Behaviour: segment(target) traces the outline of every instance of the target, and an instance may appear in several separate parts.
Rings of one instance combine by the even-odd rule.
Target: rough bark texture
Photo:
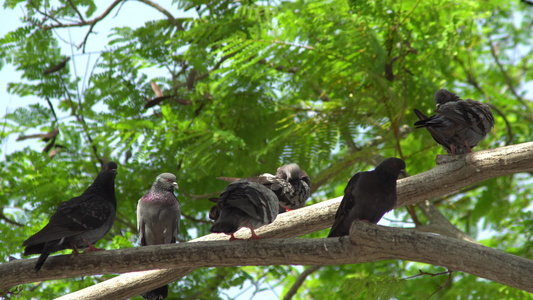
[[[353,247],[337,239],[289,240],[267,240],[256,242],[211,243],[198,246],[191,242],[227,240],[226,235],[208,235],[181,245],[166,245],[92,253],[72,258],[68,255],[52,257],[38,274],[32,271],[35,259],[15,261],[0,265],[0,277],[4,279],[0,284],[2,290],[21,283],[93,274],[116,273],[154,268],[178,268],[125,274],[60,298],[63,299],[95,299],[128,298],[154,288],[177,280],[195,268],[209,266],[284,264],[322,264],[325,260],[333,264],[356,263],[395,258],[431,263],[466,272],[515,287],[521,282],[512,274],[521,274],[524,281],[533,277],[524,273],[532,270],[531,261],[478,245],[453,239],[410,231],[405,238],[401,229],[391,229],[393,233],[389,238],[394,247],[385,245],[368,248],[371,243],[383,243],[381,236],[370,235],[366,237],[358,233],[353,239],[359,246]],[[413,204],[453,192],[471,184],[495,177],[533,170],[533,142],[482,151],[460,156],[438,156],[438,166],[430,170],[398,181],[398,206]],[[256,231],[260,236],[271,238],[291,238],[330,227],[341,197],[330,200],[279,215],[274,223]],[[238,255],[244,251],[247,255],[225,258],[216,264],[210,257],[225,253]],[[442,245],[435,248],[426,248],[425,239],[445,239]],[[471,257],[467,251],[473,251],[479,258],[473,258],[471,263],[463,261],[465,257]],[[249,237],[249,231],[245,229],[237,232],[236,237]],[[361,248],[373,249],[368,255],[361,256]],[[188,249],[193,257],[186,258],[184,253],[172,254]],[[519,288],[530,291],[532,285],[530,280],[527,285]],[[111,260],[121,262],[122,266],[110,266]],[[126,259],[134,257],[143,264],[134,263]],[[293,253],[288,260],[287,248],[295,249]],[[510,272],[505,271],[504,265],[513,266]],[[199,256],[201,246],[209,248]],[[449,248],[452,243],[461,243],[453,249]],[[279,248],[284,249],[283,255],[279,255]],[[244,250],[239,246],[248,243]],[[464,254],[455,252],[467,249]],[[163,262],[159,259],[171,259]]]
[[[10,263],[12,268],[2,270],[3,285],[7,282],[20,282],[22,276],[26,280],[33,281],[40,277],[53,278],[75,277],[108,272],[125,272],[131,270],[142,270],[148,268],[184,268],[213,267],[263,265],[332,265],[362,263],[390,259],[401,259],[442,266],[455,271],[462,271],[533,293],[533,261],[480,245],[447,237],[398,228],[380,226],[363,222],[355,222],[352,226],[349,236],[338,238],[308,239],[268,239],[256,241],[215,241],[152,246],[99,252],[92,255],[80,255],[73,258],[67,255],[54,257],[54,267],[39,274],[33,272],[21,275],[19,271],[33,267],[33,260],[21,260]],[[152,275],[162,279],[163,275],[155,271],[149,271]]]

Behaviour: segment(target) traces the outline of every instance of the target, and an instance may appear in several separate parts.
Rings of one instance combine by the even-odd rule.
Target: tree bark
[[[451,270],[465,272],[533,293],[533,261],[477,244],[438,235],[413,231],[408,229],[381,226],[362,222],[353,222],[349,236],[338,238],[306,239],[268,239],[256,241],[215,241],[160,245],[98,252],[90,255],[62,255],[51,258],[54,266],[41,272],[23,272],[33,267],[34,259],[9,262],[10,268],[1,268],[2,285],[34,281],[40,278],[51,279],[76,277],[103,273],[145,270],[151,268],[186,268],[190,270],[201,267],[286,265],[333,265],[363,263],[391,259],[399,259],[431,264],[445,267]],[[164,277],[157,271],[150,271],[151,276]],[[130,297],[126,293],[122,297]],[[100,294],[96,299],[102,299]],[[75,297],[80,300],[85,297]],[[89,296],[94,299],[95,294]],[[72,294],[65,298],[71,298]]]
[[[283,240],[251,242],[213,243],[214,247],[210,256],[200,257],[194,264],[187,261],[169,261],[162,263],[154,259],[154,254],[178,247],[196,247],[193,242],[220,240],[227,240],[228,236],[211,234],[180,245],[163,245],[86,254],[70,259],[69,255],[50,257],[40,272],[36,274],[32,269],[36,259],[14,261],[0,265],[0,277],[4,278],[0,285],[0,289],[5,290],[14,285],[29,282],[93,274],[112,273],[161,268],[178,268],[125,274],[63,297],[60,299],[81,299],[128,298],[157,287],[177,280],[195,268],[209,266],[228,266],[226,258],[223,262],[212,261],[218,258],[219,253],[228,253],[228,249],[243,250],[235,246],[244,244],[262,254],[272,253],[282,257],[259,256],[235,259],[233,265],[264,265],[267,257],[272,264],[324,264],[323,257],[313,251],[327,246],[332,252],[327,252],[327,261],[337,264],[362,262],[393,258],[420,261],[409,255],[406,250],[399,245],[382,253],[373,248],[371,260],[349,257],[354,260],[341,260],[346,256],[343,251],[351,252],[345,249],[346,243],[329,242],[334,239],[302,240]],[[437,166],[430,170],[398,181],[398,207],[416,203],[453,192],[471,184],[495,177],[533,170],[533,142],[481,151],[465,155],[437,157]],[[256,230],[259,235],[269,238],[290,238],[300,236],[330,227],[333,222],[335,213],[342,197],[330,200],[279,215],[274,223]],[[507,257],[511,255],[478,245],[447,238],[428,235],[434,238],[446,239],[446,247],[432,249],[437,257],[429,263],[440,265],[449,264],[451,269],[471,272],[463,268],[471,268],[472,274],[516,287],[513,283],[502,280],[512,276],[502,273],[502,266],[492,267],[499,262],[488,261],[478,266],[465,264],[462,260],[463,256],[447,250],[451,242],[478,247],[476,253],[493,257],[494,251]],[[293,260],[278,260],[286,258],[285,251],[293,246],[317,255],[303,260],[296,255]],[[526,272],[531,261],[522,258],[513,273]],[[108,267],[109,260],[120,260],[125,266]],[[250,236],[248,229],[242,229],[235,235],[242,238]],[[135,257],[145,265],[139,265],[124,259],[127,257]],[[138,257],[135,253],[146,253],[147,258]],[[430,252],[421,257],[429,259],[434,254]],[[274,250],[276,244],[284,250],[276,254],[280,248]],[[412,232],[417,239],[421,233]],[[398,252],[397,256],[392,255],[394,251]],[[110,255],[110,259],[101,255]],[[103,266],[98,268],[90,264]]]

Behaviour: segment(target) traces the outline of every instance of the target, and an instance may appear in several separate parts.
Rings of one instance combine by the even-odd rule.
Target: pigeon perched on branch
[[[181,211],[181,206],[174,193],[174,188],[178,188],[175,175],[170,173],[165,173],[158,175],[150,190],[139,200],[137,208],[137,220],[140,242],[141,246],[176,243],[180,223]],[[141,295],[143,298],[151,300],[164,299],[168,296],[168,284]]]
[[[275,193],[279,200],[280,204],[280,212],[283,212],[303,207],[310,195],[310,179],[306,172],[300,169],[300,167],[295,163],[280,166],[277,170],[276,175],[266,173],[256,177],[245,178],[251,182],[255,182],[261,184],[270,189]],[[229,182],[234,182],[242,178],[226,177],[219,177],[217,178]]]
[[[26,247],[23,255],[37,254],[41,254],[35,266],[36,271],[40,270],[48,256],[52,253],[69,248],[77,255],[78,249],[89,248],[89,251],[104,250],[95,248],[93,245],[106,235],[113,225],[115,219],[116,209],[116,204],[114,183],[117,172],[117,165],[113,162],[108,162],[104,166],[99,174],[94,181],[83,194],[60,204],[57,210],[50,219],[48,225],[22,243]]]
[[[360,172],[356,173],[349,181],[345,189],[343,198],[335,216],[335,220],[329,233],[328,237],[338,237],[348,235],[351,224],[357,220],[365,221],[376,224],[382,217],[387,212],[393,209],[396,204],[397,199],[396,188],[396,180],[401,172],[406,177],[405,168],[405,162],[397,158],[389,158],[380,163],[374,171]]]
[[[279,209],[279,201],[274,192],[262,185],[245,179],[241,179],[228,185],[221,194],[218,200],[217,205],[219,212],[218,218],[210,230],[212,233],[220,233],[231,234],[230,240],[235,240],[234,234],[239,228],[244,227],[250,228],[252,235],[250,239],[260,239],[253,230],[265,225],[272,223],[278,215]]]
[[[425,127],[430,133],[436,142],[440,144],[451,155],[469,153],[491,130],[495,122],[490,107],[487,105],[471,99],[464,100],[460,99],[457,95],[445,89],[441,89],[435,93],[436,110],[436,114],[430,117],[425,116],[422,112],[416,109],[414,111],[417,116],[420,120],[414,123],[415,128],[420,128]]]

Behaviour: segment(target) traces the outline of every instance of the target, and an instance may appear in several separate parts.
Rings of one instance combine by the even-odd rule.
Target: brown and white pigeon
[[[276,175],[266,173],[256,177],[245,178],[251,182],[255,182],[261,184],[270,189],[275,193],[279,200],[280,204],[280,213],[290,210],[297,209],[303,207],[310,195],[310,179],[306,172],[300,169],[300,167],[295,163],[280,166],[277,170]],[[234,182],[242,178],[226,177],[219,177],[217,178],[229,182]]]
[[[234,234],[240,227],[246,227],[250,229],[252,234],[251,239],[260,239],[253,230],[263,226],[272,223],[277,217],[279,210],[279,201],[273,191],[260,184],[245,179],[241,179],[228,185],[221,194],[218,200],[217,205],[219,212],[218,218],[209,231],[213,233],[223,233],[231,235],[230,240],[235,240]]]
[[[451,155],[469,153],[491,130],[495,123],[490,107],[487,105],[471,99],[464,100],[460,99],[457,95],[445,89],[441,89],[435,93],[436,110],[436,114],[430,117],[426,116],[417,109],[413,110],[420,120],[414,123],[415,128],[420,128],[425,127],[430,133],[436,142],[440,144]]]
[[[76,255],[78,249],[89,248],[89,251],[104,250],[95,248],[93,245],[106,235],[113,225],[116,213],[116,204],[114,184],[115,178],[117,174],[117,165],[113,162],[108,162],[104,166],[99,174],[94,181],[83,194],[60,204],[57,210],[51,217],[48,224],[38,232],[23,242],[23,246],[25,246],[24,255],[37,254],[41,254],[35,266],[36,271],[40,270],[47,258],[51,253],[70,248]]]
[[[372,223],[377,224],[384,214],[393,209],[396,204],[397,199],[396,188],[396,180],[401,172],[406,177],[405,168],[406,166],[403,160],[396,158],[389,158],[380,163],[374,171],[360,172],[356,173],[349,181],[345,189],[343,198],[335,216],[335,220],[329,233],[328,237],[338,237],[348,235],[351,224],[356,220],[366,221]]]
[[[157,177],[149,191],[138,201],[137,210],[137,219],[139,238],[141,246],[176,243],[180,223],[181,213],[181,206],[174,193],[174,188],[178,188],[175,175],[170,173],[162,173]],[[168,296],[168,284],[141,295],[143,298],[151,300],[164,299]]]

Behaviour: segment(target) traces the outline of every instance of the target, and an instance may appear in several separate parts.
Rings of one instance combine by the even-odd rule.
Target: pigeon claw
[[[285,206],[281,206],[288,212],[288,211],[292,211],[293,210]]]
[[[89,249],[83,252],[99,251],[103,251],[106,249],[97,248],[91,243],[85,239],[82,240],[89,246]]]
[[[234,233],[232,233],[229,240],[231,241],[238,240],[243,240],[239,238],[236,238],[234,235]]]
[[[75,255],[78,255],[79,253],[75,244],[71,242],[70,241],[70,245],[73,251],[72,253]]]
[[[468,140],[465,140],[465,145],[467,149],[467,152],[470,153],[472,152],[469,144]]]
[[[250,228],[252,235],[249,239],[249,240],[256,239],[263,239],[263,237],[261,237],[256,234],[252,228]]]

